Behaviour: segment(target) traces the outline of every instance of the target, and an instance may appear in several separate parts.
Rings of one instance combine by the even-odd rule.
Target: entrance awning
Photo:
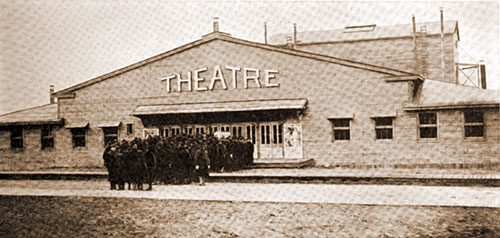
[[[70,122],[66,123],[65,128],[72,129],[80,128],[84,128],[88,127],[89,123],[85,121],[81,122]]]
[[[226,112],[262,111],[265,110],[301,110],[305,109],[306,99],[280,99],[278,100],[264,100],[242,101],[207,103],[197,103],[175,104],[149,105],[139,105],[131,114],[135,116],[148,115],[171,114],[207,113]]]
[[[121,123],[121,121],[109,121],[107,122],[102,122],[98,124],[99,129],[100,128],[113,127],[119,127]]]

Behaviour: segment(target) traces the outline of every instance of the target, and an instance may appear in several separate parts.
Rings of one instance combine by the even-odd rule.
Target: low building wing
[[[52,124],[58,124],[62,123],[62,119],[58,118],[58,114],[57,113],[58,109],[58,105],[54,103],[55,104],[48,104],[40,106],[30,108],[5,114],[0,116],[0,125],[29,125]]]
[[[406,105],[405,110],[409,111],[416,110],[443,109],[488,107],[499,107],[500,103],[500,91],[488,90],[467,86],[431,80],[425,80],[419,93],[415,102]]]

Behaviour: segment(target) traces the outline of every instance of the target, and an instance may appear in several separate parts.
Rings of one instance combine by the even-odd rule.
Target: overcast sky
[[[440,21],[440,7],[444,8],[445,20],[458,20],[460,32],[460,62],[475,63],[484,59],[487,69],[488,89],[499,89],[499,5],[496,1],[488,2],[280,2],[209,2],[125,1],[18,1],[2,0],[0,18],[0,114],[48,103],[49,84],[54,84],[57,91],[191,42],[212,31],[211,18],[215,16],[220,17],[220,30],[242,39],[263,42],[263,22],[267,22],[269,35],[292,31],[292,24],[297,23],[299,31],[337,29],[349,25],[374,24],[380,25],[411,24],[411,15],[415,14],[417,22]]]

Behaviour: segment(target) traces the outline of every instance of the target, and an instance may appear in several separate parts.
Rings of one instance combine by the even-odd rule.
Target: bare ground
[[[325,204],[275,203],[222,202],[111,198],[75,197],[46,197],[0,196],[0,237],[183,237],[500,237],[500,208],[443,207],[417,206],[377,206]]]

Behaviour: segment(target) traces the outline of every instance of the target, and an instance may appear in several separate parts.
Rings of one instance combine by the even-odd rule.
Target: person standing
[[[195,168],[196,176],[198,177],[199,181],[199,185],[201,186],[205,185],[205,179],[209,177],[210,162],[208,150],[206,141],[203,141],[203,143],[201,147],[197,152],[195,155]]]

